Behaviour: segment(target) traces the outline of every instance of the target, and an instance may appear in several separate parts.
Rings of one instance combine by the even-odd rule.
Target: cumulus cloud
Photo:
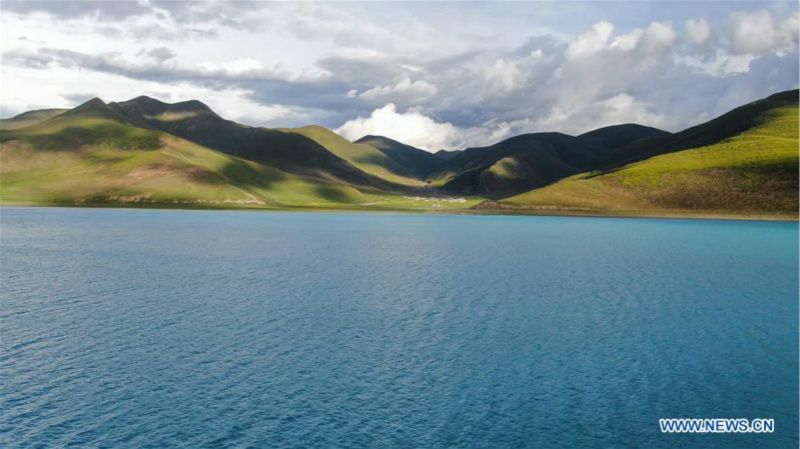
[[[367,117],[358,117],[345,123],[335,131],[349,140],[355,140],[367,135],[382,135],[413,146],[431,151],[436,151],[443,148],[451,148],[457,139],[458,129],[451,124],[438,122],[417,111],[398,112],[395,104],[389,103],[383,107],[375,110]]]
[[[686,29],[687,35],[692,42],[697,45],[704,45],[709,42],[711,35],[711,26],[705,18],[701,18],[697,20],[693,19],[686,20]]]
[[[654,22],[649,25],[644,34],[643,40],[647,48],[647,50],[651,55],[658,54],[662,51],[672,46],[677,41],[677,34],[670,22]]]
[[[659,128],[671,128],[669,121],[664,115],[652,112],[649,104],[630,95],[623,93],[588,104],[579,109],[570,111],[557,109],[546,117],[527,126],[539,129],[552,129],[571,134],[579,134],[589,130],[622,123],[636,123]]]
[[[631,32],[627,34],[616,37],[609,48],[622,51],[631,51],[635,49],[645,34],[645,31],[641,29],[636,29]]]
[[[447,122],[438,121],[416,110],[401,112],[391,103],[373,111],[369,116],[356,118],[347,122],[335,131],[341,135],[353,141],[367,135],[382,135],[428,151],[489,145],[514,135],[532,132],[555,131],[576,135],[590,130],[621,123],[635,123],[662,128],[671,128],[673,124],[668,117],[652,111],[648,103],[627,94],[619,94],[614,96],[591,102],[571,110],[556,108],[545,116],[507,121],[491,121],[479,127],[459,127]]]
[[[490,66],[485,69],[484,80],[485,91],[490,95],[503,94],[510,92],[522,86],[526,79],[515,63],[500,59]],[[536,58],[540,57],[544,54],[538,49],[531,53],[531,57]]]
[[[747,4],[720,2],[707,5],[701,17],[686,21],[679,8],[637,9],[614,4],[573,3],[570,8],[541,9],[541,5],[522,2],[500,6],[490,3],[474,9],[460,4],[333,4],[246,2],[152,2],[3,2],[2,77],[3,112],[35,106],[67,106],[90,91],[113,100],[152,92],[165,99],[192,94],[234,120],[285,127],[319,123],[357,138],[366,133],[379,133],[432,150],[484,145],[521,132],[552,131],[579,133],[615,122],[634,121],[675,131],[727,111],[731,107],[798,85],[797,5],[787,4],[747,10]],[[33,80],[48,87],[37,89]]]
[[[571,58],[575,58],[595,53],[606,49],[610,38],[615,28],[613,24],[607,21],[602,21],[595,24],[588,30],[577,37],[577,39],[570,44],[567,50],[567,55]]]
[[[751,11],[738,11],[732,14],[727,25],[732,51],[736,53],[762,54],[767,52],[779,50],[789,51],[796,50],[798,38],[798,14],[796,13],[782,20],[776,19],[771,11],[767,10]]]
[[[419,102],[434,96],[437,92],[436,87],[428,82],[421,80],[412,81],[410,77],[405,77],[396,84],[388,86],[374,87],[358,95],[360,98],[371,101],[401,101],[405,103]]]

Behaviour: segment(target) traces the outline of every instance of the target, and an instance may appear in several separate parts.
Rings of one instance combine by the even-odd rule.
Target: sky
[[[319,123],[354,141],[367,134],[382,135],[431,151],[487,145],[526,132],[556,131],[575,135],[608,125],[633,122],[674,132],[708,120],[743,104],[798,86],[798,2],[688,1],[421,2],[321,2],[43,1],[2,1],[0,7],[0,116],[9,117],[31,109],[75,106],[95,96],[111,103],[146,95],[168,102],[199,99],[227,119],[255,126],[294,127]]]

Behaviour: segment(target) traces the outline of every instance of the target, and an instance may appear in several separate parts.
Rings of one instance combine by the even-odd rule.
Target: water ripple
[[[2,208],[0,212],[1,305],[0,402],[0,446],[7,448],[49,447],[186,448],[267,447],[496,448],[509,447],[796,447],[798,424],[797,224],[525,217],[483,217],[382,214],[317,214],[181,211]],[[658,417],[764,417],[776,419],[778,432],[771,435],[663,435],[658,432]]]

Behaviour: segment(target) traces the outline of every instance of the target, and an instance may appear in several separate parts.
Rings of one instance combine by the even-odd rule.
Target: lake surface
[[[788,223],[588,218],[99,209],[5,208],[0,209],[2,278],[0,379],[2,383],[0,445],[5,448],[60,447],[220,447],[419,448],[798,447],[798,224]],[[774,418],[775,434],[697,435],[660,434],[658,418]]]

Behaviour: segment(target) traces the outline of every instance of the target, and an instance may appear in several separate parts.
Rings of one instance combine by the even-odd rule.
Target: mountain
[[[636,124],[614,125],[576,136],[559,133],[531,133],[510,138],[493,145],[444,154],[449,160],[381,136],[367,136],[354,143],[321,126],[284,129],[250,127],[224,119],[199,100],[168,104],[145,96],[113,104],[95,98],[70,110],[55,109],[31,111],[0,122],[0,204],[186,204],[207,207],[304,207],[431,210],[477,208],[551,213],[561,211],[630,215],[643,214],[775,215],[798,216],[798,90],[783,92],[743,106],[706,123],[673,134]]]
[[[370,145],[358,142],[351,142],[326,128],[315,125],[291,129],[283,129],[284,132],[299,134],[312,140],[331,152],[364,172],[393,183],[399,186],[417,188],[425,186],[422,180],[424,175],[419,173],[414,168],[399,162],[382,151]]]
[[[713,120],[670,136],[663,136],[626,146],[622,151],[632,162],[602,170],[577,175],[549,186],[496,202],[483,203],[480,208],[588,211],[612,213],[663,212],[706,212],[714,214],[798,214],[798,90],[780,93],[738,108]]]
[[[30,126],[0,132],[0,197],[5,204],[30,204],[175,203],[242,206],[255,205],[279,207],[297,205],[329,205],[375,201],[375,196],[349,186],[300,177],[277,169],[216,151],[158,130],[135,126],[130,119],[97,98],[80,106]]]
[[[169,104],[145,96],[141,96],[128,101],[108,104],[110,108],[121,113],[142,127],[160,130],[215,150],[231,155],[270,166],[286,172],[321,180],[383,190],[396,190],[401,188],[377,176],[366,173],[330,151],[312,139],[298,133],[273,129],[249,127],[222,118],[204,104],[195,100]]]
[[[577,137],[591,142],[605,148],[612,149],[622,148],[632,143],[645,139],[670,136],[672,133],[655,128],[636,124],[620,124],[597,129],[580,135]]]
[[[464,150],[454,150],[450,151],[446,150],[440,150],[435,153],[434,154],[442,160],[447,161],[448,161],[462,152]]]
[[[357,140],[356,143],[368,145],[377,149],[408,172],[413,174],[417,179],[425,179],[429,174],[443,165],[443,160],[435,155],[415,147],[401,143],[386,137],[369,135]]]
[[[630,144],[618,151],[618,165],[640,161],[658,155],[714,144],[747,131],[757,125],[763,113],[774,108],[797,103],[797,89],[774,94],[770,97],[741,106],[717,118],[669,136],[639,141]]]
[[[617,150],[634,142],[658,136],[665,136],[670,134],[653,128],[629,124],[601,129],[576,137],[560,133],[538,133],[519,135],[488,147],[468,148],[450,159],[442,170],[429,177],[430,184],[448,192],[466,194],[475,194],[498,197],[508,196],[550,184],[571,175],[600,168],[613,163],[617,159]]]
[[[31,126],[67,111],[67,109],[42,109],[40,110],[34,110],[22,113],[12,118],[6,119],[0,119],[0,130],[9,130]]]

